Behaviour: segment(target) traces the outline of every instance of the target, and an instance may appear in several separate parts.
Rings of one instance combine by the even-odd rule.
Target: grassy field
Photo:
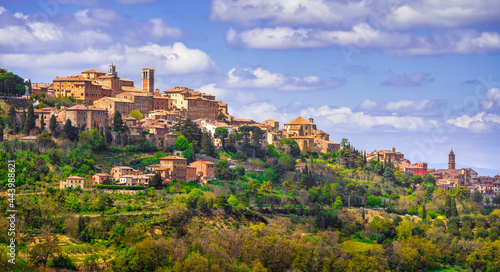
[[[354,240],[349,240],[340,244],[340,249],[350,253],[361,253],[371,249],[381,249],[382,246],[378,244],[371,244]]]

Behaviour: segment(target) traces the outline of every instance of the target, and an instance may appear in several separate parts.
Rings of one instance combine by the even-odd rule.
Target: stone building
[[[183,158],[184,157],[172,156],[168,156],[166,157],[160,158],[160,168],[157,169],[167,168],[170,173],[168,179],[173,180],[175,179],[179,181],[186,182],[186,173],[187,159]]]
[[[70,119],[73,126],[79,127],[83,127],[85,130],[89,130],[93,127],[97,127],[102,128],[107,126],[108,120],[108,110],[101,108],[94,108],[83,105],[76,105],[62,110],[58,113],[58,117],[64,125],[66,120]],[[49,122],[45,122],[46,127],[48,127]]]
[[[85,189],[85,178],[80,177],[76,176],[69,176],[66,180],[60,181],[60,189],[68,188],[69,187],[74,188],[79,187],[83,189],[84,187]]]
[[[133,101],[124,98],[110,97],[105,97],[100,99],[93,102],[94,106],[98,108],[102,108],[107,110],[109,114],[114,114],[116,110],[120,112],[123,118],[124,117],[128,116],[131,111],[135,109],[135,106]]]

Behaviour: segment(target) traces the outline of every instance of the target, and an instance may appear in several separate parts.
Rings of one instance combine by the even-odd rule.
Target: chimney
[[[313,118],[309,118],[309,122],[314,123],[314,119]]]
[[[396,150],[394,146],[392,149],[392,152],[395,152]]]

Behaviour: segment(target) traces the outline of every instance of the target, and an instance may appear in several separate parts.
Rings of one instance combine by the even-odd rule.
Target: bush
[[[66,255],[60,255],[55,257],[54,257],[52,261],[48,263],[49,267],[51,267],[65,269],[76,271],[77,270],[76,267],[72,261],[71,258]]]

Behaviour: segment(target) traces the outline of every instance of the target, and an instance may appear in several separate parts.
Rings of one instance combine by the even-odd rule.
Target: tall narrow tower
[[[450,151],[449,156],[448,169],[455,169],[455,155],[452,149],[451,152]]]
[[[109,68],[108,74],[107,75],[113,76],[117,76],[116,67],[112,62]]]
[[[142,88],[144,92],[147,92],[153,94],[154,92],[154,69],[148,68],[143,68],[142,71]]]

